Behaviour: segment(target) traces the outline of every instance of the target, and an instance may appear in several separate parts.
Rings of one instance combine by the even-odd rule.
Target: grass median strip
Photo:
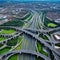
[[[48,25],[47,23],[48,27],[56,27],[57,25],[53,23],[48,23]]]
[[[0,37],[0,41],[4,41],[6,38],[4,37]]]
[[[22,43],[23,36],[19,36],[21,37],[18,37],[18,43],[15,49],[16,50],[20,50],[22,46],[21,45],[21,41]]]
[[[6,47],[0,50],[0,55],[5,53],[9,51],[11,48],[12,47]]]
[[[17,32],[14,30],[10,29],[8,30],[2,29],[0,33],[1,34],[11,34]]]
[[[48,53],[44,51],[43,52],[43,47],[41,43],[37,42],[37,44],[36,48],[37,52],[44,54],[46,56],[48,56]]]
[[[18,54],[15,54],[11,56],[7,59],[10,60],[18,60]]]

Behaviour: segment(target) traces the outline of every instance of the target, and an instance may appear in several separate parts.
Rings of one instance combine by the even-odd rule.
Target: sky
[[[1,1],[60,1],[60,0],[0,0]]]

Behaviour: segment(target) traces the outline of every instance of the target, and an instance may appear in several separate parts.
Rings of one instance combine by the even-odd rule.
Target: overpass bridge
[[[49,56],[47,57],[44,55],[35,51],[35,44],[37,40],[39,42],[42,43],[43,45],[44,46],[47,47],[49,50],[51,50],[55,56],[57,56],[60,57],[60,53],[54,48],[51,45],[48,44],[49,42],[50,44],[59,43],[55,41],[51,41],[51,39],[49,39],[49,41],[45,41],[42,38],[40,38],[36,35],[37,33],[44,33],[45,35],[46,33],[53,33],[53,32],[56,32],[57,30],[60,30],[60,27],[54,29],[48,29],[48,30],[45,30],[43,28],[44,25],[41,26],[40,24],[38,24],[39,22],[42,22],[41,19],[45,19],[42,17],[44,15],[41,13],[41,17],[39,16],[39,14],[36,15],[34,15],[33,19],[30,22],[28,22],[29,23],[29,26],[26,28],[15,27],[13,26],[13,27],[12,26],[0,26],[0,28],[11,28],[11,29],[14,29],[19,32],[19,34],[13,36],[14,36],[6,40],[6,42],[9,40],[11,40],[13,38],[17,37],[17,36],[20,36],[21,34],[24,35],[24,39],[22,43],[22,49],[20,51],[12,51],[6,54],[4,54],[0,57],[4,59],[4,57],[6,57],[11,54],[13,55],[13,54],[16,54],[16,53],[23,54],[23,56],[22,57],[25,58],[26,56],[24,54],[29,54],[30,55],[29,58],[33,58],[31,60],[35,60],[35,56],[39,56],[39,57],[42,57],[43,59],[45,59],[45,60],[52,60],[49,58]],[[25,41],[27,41],[27,47]],[[30,56],[33,55],[34,57]],[[37,28],[36,28],[36,25],[37,25]],[[37,23],[35,24],[35,22]],[[35,35],[34,33],[36,33]],[[37,17],[35,18],[35,17]],[[33,33],[33,32],[35,32]],[[22,33],[20,34],[20,33]],[[25,39],[27,39],[25,40]],[[37,29],[38,28],[38,29]],[[3,56],[3,57],[2,56]],[[59,60],[59,59],[58,60]]]

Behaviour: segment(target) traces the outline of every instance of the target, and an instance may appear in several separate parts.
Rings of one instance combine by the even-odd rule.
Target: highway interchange
[[[5,46],[8,40],[11,40],[12,38],[16,38],[17,36],[24,35],[28,42],[28,44],[29,44],[26,50],[26,47],[23,44],[24,44],[24,42],[22,43],[22,46],[23,47],[22,50],[19,51],[11,51],[9,52],[0,56],[0,57],[2,60],[5,60],[9,58],[5,58],[9,56],[10,57],[12,55],[17,53],[19,53],[19,54],[28,54],[28,55],[31,55],[34,56],[34,57],[29,57],[32,58],[32,59],[29,60],[35,60],[35,56],[37,56],[38,57],[39,56],[39,57],[42,57],[44,60],[51,60],[49,56],[48,57],[40,53],[37,52],[35,51],[35,43],[36,43],[36,41],[40,42],[41,44],[43,44],[44,47],[46,47],[48,50],[51,50],[56,60],[59,60],[59,57],[60,57],[60,52],[56,50],[53,46],[53,44],[60,43],[60,41],[58,41],[56,42],[56,41],[55,42],[53,38],[51,38],[47,35],[47,33],[54,33],[58,31],[60,31],[60,27],[57,27],[57,28],[51,29],[49,28],[45,30],[43,29],[43,27],[44,26],[41,20],[42,19],[42,14],[40,15],[36,11],[33,11],[34,14],[32,18],[28,23],[26,23],[26,25],[22,28],[21,27],[14,27],[14,26],[0,26],[0,28],[11,28],[14,29],[19,32],[19,33],[13,36],[12,37],[7,39],[7,40],[3,40],[6,41]],[[42,33],[45,34],[49,38],[49,41],[46,41],[39,37],[38,37],[37,33]],[[30,40],[32,40],[32,45],[30,46],[31,41]],[[3,43],[3,41],[1,42],[0,43]],[[6,37],[7,35],[5,35]],[[51,36],[52,37],[52,35]],[[49,43],[51,43],[49,44]],[[52,44],[50,45],[50,44]],[[31,46],[33,46],[31,47]],[[24,55],[23,56],[24,57]],[[21,59],[19,58],[19,59]],[[24,41],[24,40],[23,40]],[[1,49],[1,48],[0,48]],[[24,60],[24,59],[23,60]]]

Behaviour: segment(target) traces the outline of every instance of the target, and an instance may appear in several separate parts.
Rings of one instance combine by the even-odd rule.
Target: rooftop
[[[48,12],[46,15],[46,17],[52,21],[59,23],[60,23],[60,13],[58,12]]]
[[[60,35],[59,34],[55,34],[54,37],[56,40],[60,40]]]

